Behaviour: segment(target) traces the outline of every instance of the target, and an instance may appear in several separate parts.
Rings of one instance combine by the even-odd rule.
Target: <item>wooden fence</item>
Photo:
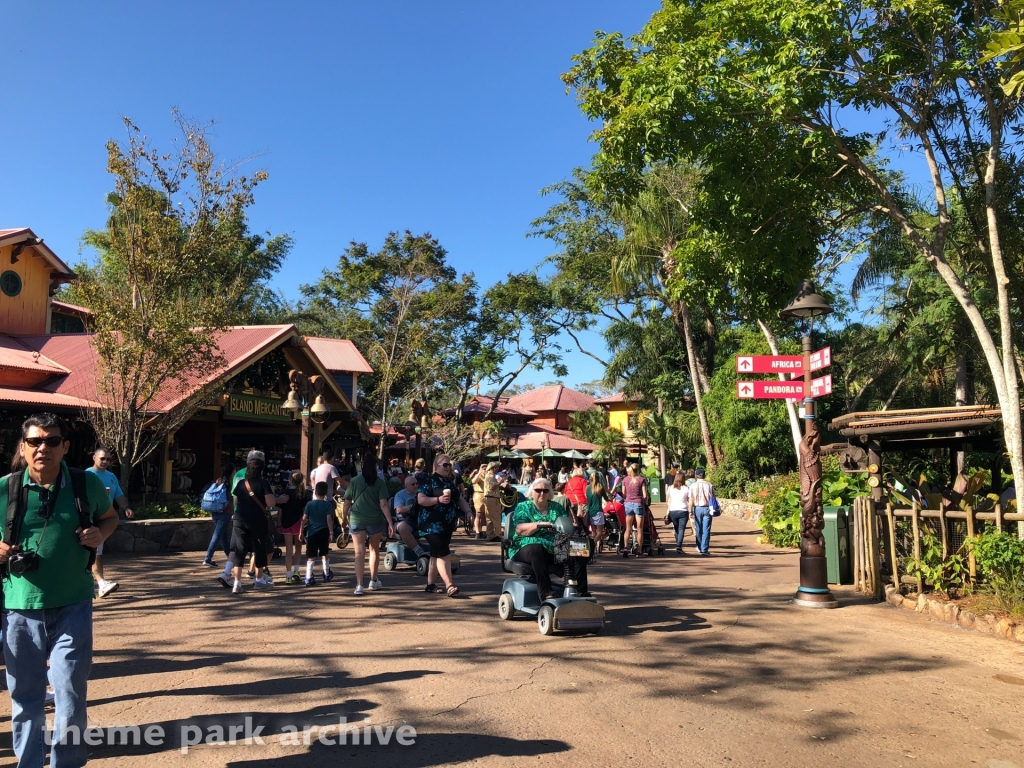
[[[897,520],[908,519],[912,522],[909,550],[903,560],[920,561],[922,556],[922,532],[925,527],[938,529],[944,559],[956,554],[960,548],[950,530],[950,524],[962,520],[965,524],[964,539],[972,539],[982,522],[991,522],[1001,529],[1005,522],[1024,521],[1024,512],[1004,513],[998,503],[992,511],[978,512],[969,507],[965,510],[942,506],[936,510],[923,508],[916,502],[909,508],[892,506],[891,501],[876,501],[870,497],[860,497],[854,500],[849,532],[853,543],[854,584],[857,590],[873,594],[877,600],[885,600],[885,584],[890,582],[899,590],[901,581],[898,528]],[[973,553],[968,552],[968,570],[971,583],[977,581],[977,569]],[[924,585],[921,575],[914,576],[918,594],[923,592]]]

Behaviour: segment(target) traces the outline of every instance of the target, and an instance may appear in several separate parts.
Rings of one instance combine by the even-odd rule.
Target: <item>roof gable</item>
[[[561,385],[543,387],[519,394],[509,399],[508,405],[516,409],[530,411],[537,413],[549,411],[559,411],[572,412],[589,409],[596,403],[594,398],[581,392],[567,388]]]

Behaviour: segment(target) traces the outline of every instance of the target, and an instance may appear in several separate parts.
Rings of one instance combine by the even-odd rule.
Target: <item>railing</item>
[[[880,502],[868,497],[860,497],[854,500],[852,523],[854,583],[857,590],[873,594],[879,601],[885,598],[885,583],[889,581],[899,590],[901,581],[897,519],[908,519],[912,522],[910,552],[902,559],[920,561],[922,556],[922,530],[926,521],[936,521],[939,532],[944,560],[959,551],[949,525],[950,521],[965,521],[965,539],[972,539],[981,522],[992,522],[1001,530],[1005,522],[1024,521],[1024,512],[1004,512],[1000,504],[996,504],[993,511],[978,512],[969,506],[965,510],[943,506],[936,510],[924,508],[915,502],[910,508],[896,507],[890,501]],[[968,573],[971,584],[977,581],[977,568],[973,553],[968,550]],[[924,591],[923,577],[918,572],[914,577],[919,595]],[[888,573],[883,582],[883,562]]]

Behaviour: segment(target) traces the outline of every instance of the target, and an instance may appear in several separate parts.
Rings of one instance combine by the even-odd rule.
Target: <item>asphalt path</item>
[[[627,560],[604,554],[590,572],[591,589],[609,613],[602,635],[541,637],[532,618],[501,622],[496,611],[502,580],[497,545],[458,537],[460,598],[426,594],[413,569],[381,574],[385,590],[354,597],[351,548],[333,555],[336,580],[326,585],[285,587],[235,597],[218,585],[199,553],[106,557],[107,576],[122,583],[117,594],[96,603],[94,665],[89,688],[89,723],[102,728],[130,725],[164,738],[137,745],[119,743],[133,736],[104,731],[105,744],[90,748],[91,766],[218,766],[273,768],[356,765],[414,768],[443,765],[658,766],[965,766],[1024,768],[1024,646],[927,621],[918,615],[866,600],[847,587],[837,589],[839,610],[819,611],[793,607],[798,554],[755,544],[756,530],[744,521],[721,517],[714,522],[711,557],[675,552],[665,528],[666,556]],[[12,764],[9,698],[0,698],[0,764]],[[374,744],[335,744],[342,720],[370,728]],[[182,740],[229,740],[233,725],[236,744],[200,744],[182,752]],[[402,724],[416,729],[415,741],[405,747],[396,741]],[[244,744],[246,721],[259,738]]]

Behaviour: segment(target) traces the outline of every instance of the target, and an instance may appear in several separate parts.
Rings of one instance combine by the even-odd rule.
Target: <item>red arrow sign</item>
[[[798,400],[804,397],[804,386],[803,381],[782,382],[762,381],[737,381],[737,398],[742,399],[791,399]]]
[[[759,355],[743,356],[737,355],[736,360],[736,371],[743,374],[780,373],[793,373],[798,374],[803,372],[803,356],[771,356]]]
[[[831,366],[831,347],[829,346],[811,354],[810,363],[810,369],[812,372],[824,368]]]
[[[823,377],[811,380],[811,397],[814,398],[832,394],[833,389],[832,384],[832,377],[830,373]]]

